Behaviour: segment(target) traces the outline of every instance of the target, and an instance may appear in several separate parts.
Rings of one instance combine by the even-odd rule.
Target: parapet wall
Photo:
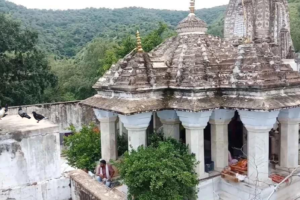
[[[88,174],[81,170],[77,170],[70,173],[71,183],[71,190],[72,200],[83,200],[81,199],[88,200],[125,200],[127,196],[123,193],[114,189],[111,189],[107,187],[103,184],[99,183],[88,175]]]
[[[63,173],[61,165],[59,138],[58,129],[56,125],[48,121],[43,121],[38,123],[33,119],[22,119],[16,115],[10,115],[0,120],[0,200],[69,200],[71,196],[69,184],[70,182],[69,178]]]
[[[77,128],[81,128],[83,124],[88,124],[91,122],[99,123],[98,122],[94,115],[93,109],[89,107],[79,104],[79,101],[75,101],[71,102],[54,103],[30,105],[22,106],[23,110],[27,112],[30,116],[34,110],[38,113],[43,115],[49,119],[52,123],[57,124],[60,132],[65,130],[72,124]],[[19,107],[9,107],[8,115],[17,115]]]

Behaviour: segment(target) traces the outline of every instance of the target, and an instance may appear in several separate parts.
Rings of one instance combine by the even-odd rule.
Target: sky
[[[159,9],[182,10],[188,10],[189,4],[189,0],[7,0],[17,4],[22,5],[28,8],[49,9],[59,9],[63,10],[68,9],[79,9],[91,7],[100,8],[100,7],[113,8],[119,8],[137,6],[135,7],[154,8]],[[196,9],[213,7],[220,5],[228,4],[229,0],[196,0]]]

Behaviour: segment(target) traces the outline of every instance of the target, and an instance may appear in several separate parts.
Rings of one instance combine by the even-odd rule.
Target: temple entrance
[[[237,158],[245,157],[244,152],[245,154],[247,150],[246,148],[246,144],[244,145],[245,140],[246,142],[246,132],[244,128],[244,126],[240,119],[238,112],[235,112],[235,114],[231,122],[229,123],[228,128],[228,134],[229,150],[232,156],[232,157]]]
[[[204,130],[204,154],[205,162],[206,166],[211,164],[212,163],[211,146],[211,126],[209,122],[207,126]],[[209,170],[210,169],[206,169],[207,173]]]

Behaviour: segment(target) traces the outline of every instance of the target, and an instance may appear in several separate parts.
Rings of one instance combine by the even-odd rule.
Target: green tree
[[[70,129],[73,133],[73,135],[64,138],[66,148],[67,149],[63,151],[63,155],[66,156],[69,165],[81,169],[86,169],[92,171],[96,168],[96,163],[101,157],[101,148],[100,133],[98,128],[93,124],[88,125],[90,126],[84,126],[78,133],[73,125]]]
[[[124,38],[120,44],[120,45],[117,50],[117,55],[119,58],[123,58],[124,57],[134,49],[136,48],[136,39],[132,39],[134,38],[132,36],[128,36]]]
[[[168,28],[168,26],[167,25],[160,22],[159,24],[159,28],[153,31],[144,38],[142,43],[143,47],[143,48],[146,52],[150,52],[152,49],[156,47],[163,42],[164,38],[163,39],[163,34]]]
[[[41,103],[44,91],[49,86],[54,86],[56,83],[56,77],[50,72],[50,68],[44,54],[36,48],[38,37],[37,33],[31,31],[26,29],[22,29],[19,23],[16,22],[3,15],[0,15],[0,80],[1,84],[0,91],[0,104],[19,105]]]
[[[195,157],[189,153],[188,148],[184,145],[172,139],[167,139],[166,141],[162,141],[146,148],[140,147],[137,151],[133,151],[130,153],[125,153],[124,158],[121,163],[117,164],[121,177],[126,185],[128,186],[129,190],[128,198],[131,199],[132,195],[137,200],[152,200],[156,199],[165,200],[181,200],[187,198],[196,198],[196,192],[194,188],[198,183],[197,176],[194,170],[197,163]]]

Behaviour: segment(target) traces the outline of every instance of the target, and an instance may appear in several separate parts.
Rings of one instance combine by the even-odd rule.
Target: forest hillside
[[[119,9],[92,8],[77,10],[47,10],[29,9],[4,0],[0,0],[0,17],[3,18],[0,29],[0,58],[0,81],[5,82],[6,86],[0,88],[0,106],[4,104],[15,105],[77,100],[88,98],[96,92],[91,88],[100,76],[116,62],[135,48],[136,44],[135,34],[138,29],[142,38],[143,48],[147,51],[151,50],[167,38],[176,35],[175,29],[178,23],[188,15],[188,11],[179,11],[148,9],[134,7]],[[217,36],[223,37],[224,23],[224,18],[226,10],[226,5],[205,9],[198,9],[195,14],[208,24],[208,33]],[[300,52],[300,0],[289,0],[291,23],[291,32],[296,51]],[[24,74],[37,74],[36,71],[47,77],[47,81],[32,79],[25,80]],[[28,49],[24,49],[25,38],[32,38]],[[26,67],[24,72],[20,73],[20,62]],[[24,63],[24,51],[28,57],[28,62]],[[37,96],[34,92],[28,96],[29,91],[39,91]],[[30,72],[26,71],[28,66],[33,66]],[[35,58],[29,59],[32,54],[35,54]],[[24,35],[22,39],[19,35]],[[13,29],[10,27],[18,27]]]

